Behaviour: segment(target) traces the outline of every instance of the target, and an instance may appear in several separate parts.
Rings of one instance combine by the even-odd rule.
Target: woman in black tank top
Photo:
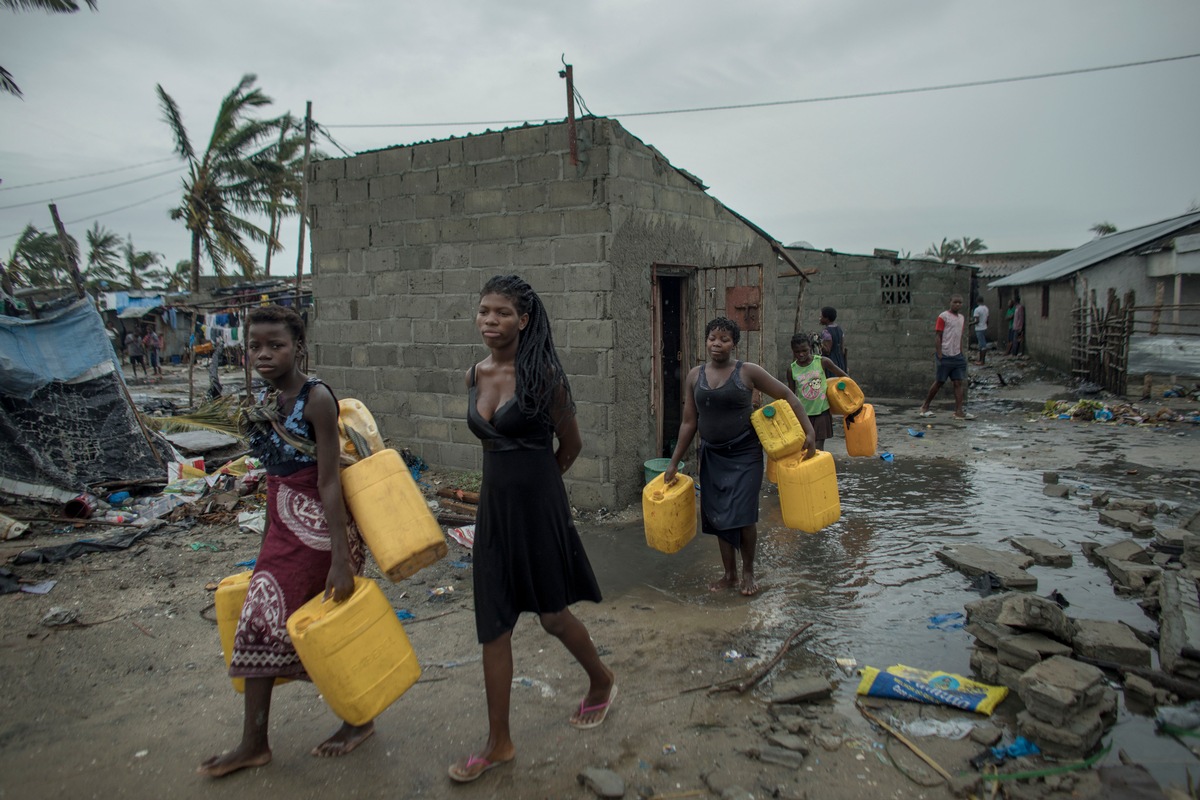
[[[709,321],[705,330],[708,362],[692,369],[686,379],[683,416],[676,447],[663,479],[669,484],[675,481],[679,463],[699,430],[701,440],[699,449],[702,531],[718,536],[724,575],[709,587],[714,591],[739,586],[742,594],[750,597],[759,591],[753,571],[757,540],[758,499],[763,475],[762,448],[750,422],[753,392],[757,390],[777,400],[786,398],[805,431],[805,458],[813,456],[815,433],[795,393],[757,364],[737,360],[732,356],[741,336],[737,323],[722,316]],[[742,577],[739,584],[736,557],[738,550],[742,556]]]

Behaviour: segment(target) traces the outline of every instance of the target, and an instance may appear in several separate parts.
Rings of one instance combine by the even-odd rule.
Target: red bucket
[[[89,519],[98,507],[98,500],[94,495],[84,493],[65,503],[63,510],[64,516],[77,519]]]

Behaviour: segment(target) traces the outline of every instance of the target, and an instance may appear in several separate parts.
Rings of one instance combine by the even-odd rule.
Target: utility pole
[[[85,294],[83,282],[75,255],[69,246],[66,229],[60,218],[55,204],[51,203],[49,208],[59,239],[59,243],[68,267],[68,271],[75,288],[78,297],[83,298]]]
[[[567,127],[571,163],[574,167],[579,165],[575,113],[573,75],[573,66],[564,62],[564,69],[559,72],[560,77],[565,79],[566,84],[568,113],[567,118]]]
[[[300,310],[302,293],[301,287],[302,273],[305,254],[305,241],[307,214],[308,193],[307,188],[310,159],[312,132],[312,101],[307,101],[306,105],[305,128],[305,141],[299,221],[299,237],[295,292],[295,308],[299,314]]]

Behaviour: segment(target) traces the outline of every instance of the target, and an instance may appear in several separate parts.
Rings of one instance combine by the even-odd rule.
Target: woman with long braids
[[[468,426],[481,441],[484,450],[483,473],[475,535],[473,579],[477,635],[481,644],[490,736],[484,748],[448,768],[450,778],[459,783],[474,781],[487,771],[513,760],[516,751],[508,726],[513,669],[511,637],[520,612],[536,612],[543,628],[562,642],[587,673],[589,688],[567,721],[577,729],[591,729],[603,723],[618,691],[614,673],[602,663],[586,628],[568,608],[580,600],[601,601],[600,591],[572,518],[562,476],[583,449],[569,384],[556,352],[545,308],[535,291],[517,275],[490,278],[481,292],[475,324],[491,354],[467,372]]]

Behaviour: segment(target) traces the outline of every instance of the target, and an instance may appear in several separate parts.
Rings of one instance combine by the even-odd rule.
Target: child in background
[[[362,565],[362,544],[347,514],[340,483],[338,409],[334,393],[323,383],[302,373],[298,365],[306,346],[304,324],[294,310],[275,306],[255,308],[247,316],[247,351],[258,373],[272,387],[258,396],[258,404],[244,412],[242,420],[253,455],[261,459],[268,474],[267,496],[268,524],[236,632],[229,675],[245,679],[245,713],[241,743],[233,750],[203,761],[197,772],[216,778],[247,767],[263,766],[272,760],[267,734],[270,704],[276,677],[308,679],[285,628],[288,617],[305,602],[322,593],[336,602],[346,601],[354,592],[354,577]],[[359,727],[346,723],[332,736],[312,750],[313,756],[337,756],[349,753],[374,732],[373,721]]]
[[[840,377],[850,377],[828,357],[815,358],[811,339],[805,333],[795,333],[790,343],[794,361],[790,364],[789,385],[799,399],[812,424],[816,449],[823,450],[825,441],[833,435],[832,416],[827,398],[827,373]]]

